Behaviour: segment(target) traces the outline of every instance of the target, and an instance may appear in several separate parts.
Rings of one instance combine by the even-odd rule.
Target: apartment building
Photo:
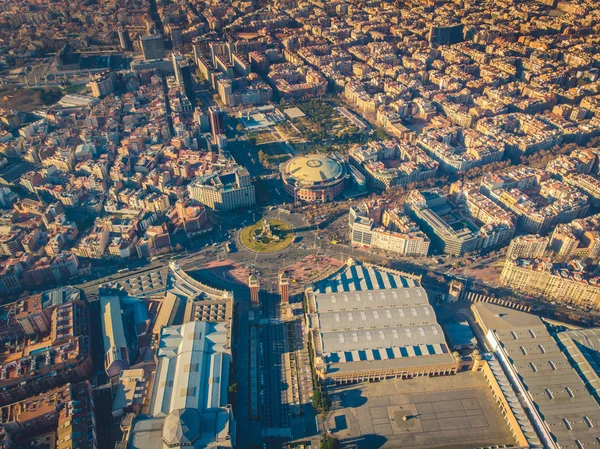
[[[414,190],[410,192],[405,203],[405,210],[429,237],[434,248],[444,253],[452,255],[459,255],[487,248],[496,247],[507,244],[514,233],[514,225],[509,221],[500,220],[489,223],[483,222],[472,217],[469,211],[450,201],[447,196],[439,188],[420,191]]]
[[[560,223],[567,223],[575,219],[586,215],[589,208],[588,196],[567,183],[554,179],[550,179],[548,173],[544,171],[527,167],[520,167],[501,174],[489,174],[482,178],[480,186],[480,191],[493,201],[515,214],[517,218],[517,229],[530,234],[545,234],[553,227]]]
[[[585,271],[585,266],[578,260],[574,260],[568,264],[553,263],[548,259],[506,259],[500,278],[501,283],[521,292],[543,296],[545,298],[562,302],[596,309],[600,308],[600,278]]]
[[[15,230],[8,233],[3,233],[0,237],[0,255],[7,256],[13,256],[23,249],[21,242],[24,236],[22,231],[18,230]]]
[[[55,255],[50,257],[43,257],[27,265],[22,272],[23,285],[36,286],[43,284],[50,283],[50,284],[66,280],[78,274],[80,269],[80,263],[77,255],[69,252],[62,251]]]
[[[439,164],[431,158],[421,149],[407,142],[399,142],[395,140],[386,141],[373,141],[366,145],[359,145],[352,147],[349,151],[350,160],[366,177],[371,187],[382,190],[397,185],[405,186],[412,183],[435,177]]]
[[[269,81],[273,84],[281,97],[286,98],[305,98],[319,96],[325,94],[327,87],[327,81],[323,75],[308,66],[289,64],[291,63],[283,63],[271,66],[268,76]]]
[[[107,227],[100,226],[95,226],[93,230],[87,235],[83,237],[79,243],[78,247],[73,250],[74,253],[80,257],[98,259],[103,257],[109,242],[110,233]]]
[[[47,333],[38,333],[33,337],[24,336],[15,338],[0,351],[0,404],[3,405],[22,400],[32,395],[39,394],[70,382],[77,382],[87,379],[93,368],[89,338],[89,320],[87,307],[83,301],[77,300],[59,305],[52,310],[50,326]]]
[[[546,236],[544,237],[537,235],[521,235],[513,238],[509,245],[506,256],[508,258],[539,258],[543,257],[550,242],[550,238]]]
[[[568,224],[560,224],[555,227],[550,237],[549,246],[556,256],[564,260],[568,260],[572,258],[589,259],[595,261],[600,258],[600,231],[595,229],[583,228],[579,226],[578,219]]]
[[[451,189],[455,194],[457,202],[463,209],[464,213],[470,217],[477,225],[481,226],[480,231],[481,236],[485,239],[482,246],[484,248],[494,246],[503,246],[509,243],[513,238],[516,228],[517,219],[513,213],[504,209],[479,192],[477,187],[470,185],[462,186],[462,183],[455,183]]]
[[[92,81],[88,84],[92,91],[92,95],[97,98],[102,98],[114,92],[116,78],[113,72],[108,72],[110,73],[106,73],[95,75],[92,79]]]
[[[355,217],[350,224],[351,244],[352,246],[382,249],[404,255],[419,256],[426,256],[429,250],[430,240],[419,228],[416,224],[405,215],[396,210],[383,212],[386,219],[387,226],[380,226],[374,219],[369,217],[366,212],[366,208],[358,206],[352,206],[351,216]]]
[[[219,211],[225,211],[243,207],[253,206],[256,202],[255,191],[254,185],[252,184],[249,172],[244,168],[240,166],[235,166],[195,179],[188,187],[190,197],[200,202],[210,208]]]
[[[577,187],[579,189],[589,196],[591,203],[596,206],[600,204],[600,181],[594,177],[584,173],[579,174],[571,175],[565,177],[564,180],[567,184]]]
[[[449,173],[464,172],[472,168],[501,160],[504,153],[504,146],[493,138],[482,134],[472,129],[454,126],[447,120],[437,117],[432,120],[432,124],[423,130],[416,141],[417,146],[423,150],[440,164],[440,168]]]
[[[0,414],[2,422],[0,429],[0,447],[6,448],[15,447],[50,447],[58,449],[97,449],[96,413],[93,400],[91,386],[87,380],[80,383],[70,384],[55,388],[45,392],[0,408]],[[39,437],[44,437],[49,446],[40,445]]]
[[[255,105],[263,105],[269,103],[272,98],[273,90],[268,84],[251,74],[250,76],[237,78],[219,78],[216,82],[216,89],[223,103],[227,106],[231,107]]]

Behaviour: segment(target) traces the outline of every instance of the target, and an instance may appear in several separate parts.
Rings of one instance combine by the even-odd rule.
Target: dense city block
[[[592,449],[600,442],[600,3],[590,0],[0,0],[0,449],[335,448],[388,449]]]

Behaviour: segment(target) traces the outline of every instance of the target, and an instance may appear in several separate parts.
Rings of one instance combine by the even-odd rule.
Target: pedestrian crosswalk
[[[495,304],[514,309],[526,312],[530,312],[532,308],[529,306],[523,304],[519,304],[511,301],[479,294],[472,292],[467,292],[467,298],[471,303],[483,302]]]

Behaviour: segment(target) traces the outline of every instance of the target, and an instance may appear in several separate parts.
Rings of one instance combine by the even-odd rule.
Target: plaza
[[[326,423],[333,435],[340,440],[342,447],[353,445],[366,448],[441,449],[468,449],[479,447],[510,445],[515,443],[510,431],[493,399],[483,376],[476,372],[463,372],[454,376],[434,377],[422,377],[401,381],[395,380],[339,386],[329,391],[333,404],[332,410]]]

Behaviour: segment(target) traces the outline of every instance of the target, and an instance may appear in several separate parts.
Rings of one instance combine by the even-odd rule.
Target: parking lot
[[[360,448],[420,448],[469,449],[492,445],[515,444],[509,430],[493,400],[480,373],[465,372],[454,376],[405,380],[388,380],[376,383],[365,383],[337,388],[330,394],[335,407],[327,423],[328,427],[341,440],[343,447],[356,446]]]

